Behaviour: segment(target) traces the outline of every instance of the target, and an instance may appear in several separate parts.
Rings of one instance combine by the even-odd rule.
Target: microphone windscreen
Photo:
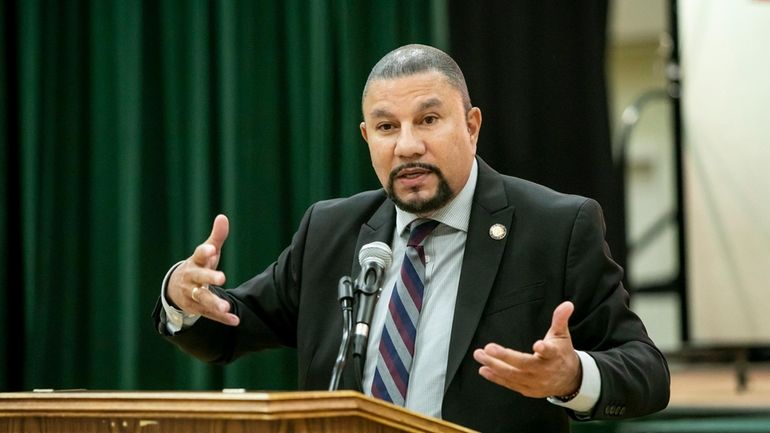
[[[377,241],[378,242],[372,242],[367,244],[362,247],[359,253],[359,263],[363,268],[365,263],[369,262],[373,262],[381,266],[383,270],[389,267],[392,260],[392,252],[390,247],[386,243]]]

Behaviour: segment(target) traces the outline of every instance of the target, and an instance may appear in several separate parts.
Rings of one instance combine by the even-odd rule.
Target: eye
[[[391,131],[394,127],[394,125],[390,123],[382,123],[377,125],[377,129],[383,132],[387,132]]]
[[[431,125],[437,122],[438,118],[437,116],[433,115],[429,115],[423,118],[423,123],[429,125]]]

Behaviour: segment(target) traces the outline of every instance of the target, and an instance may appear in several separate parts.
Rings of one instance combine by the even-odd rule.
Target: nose
[[[409,126],[402,126],[400,132],[396,138],[396,142],[394,154],[405,159],[412,159],[421,156],[425,153],[425,146],[420,136]]]

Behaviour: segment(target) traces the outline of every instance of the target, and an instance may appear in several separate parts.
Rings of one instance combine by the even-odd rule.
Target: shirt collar
[[[474,158],[470,174],[466,183],[457,196],[452,199],[449,203],[429,217],[431,219],[436,220],[457,230],[467,232],[468,228],[473,197],[477,181],[478,171],[477,160]],[[414,214],[402,210],[396,206],[396,225],[397,233],[402,234],[407,226],[420,217]]]

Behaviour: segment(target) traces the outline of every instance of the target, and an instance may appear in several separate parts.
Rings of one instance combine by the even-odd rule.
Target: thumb
[[[218,265],[221,254],[222,247],[228,236],[229,230],[229,222],[227,217],[220,213],[214,220],[211,233],[205,243],[214,246],[214,251],[207,257],[207,266],[212,269],[216,269]]]
[[[218,214],[213,223],[212,230],[209,237],[206,242],[214,246],[218,255],[224,243],[228,236],[229,230],[229,221],[227,217],[222,214]]]
[[[574,310],[574,304],[569,301],[565,301],[556,308],[553,313],[551,325],[545,338],[570,338],[568,323],[570,317]]]

